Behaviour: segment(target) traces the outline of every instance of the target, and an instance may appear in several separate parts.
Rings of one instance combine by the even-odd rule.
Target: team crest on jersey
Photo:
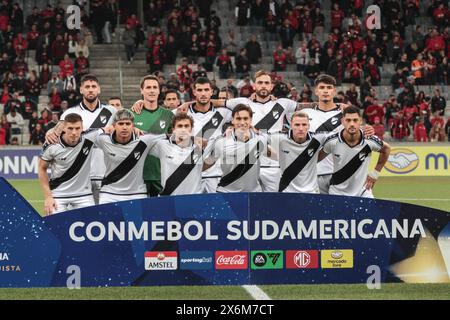
[[[272,111],[273,118],[276,120],[280,117],[280,113],[277,111]]]
[[[334,125],[336,125],[338,123],[339,119],[337,117],[333,117],[331,120],[331,124]]]
[[[88,155],[89,153],[89,149],[90,148],[86,147],[85,148],[84,147],[82,151],[84,155]]]
[[[366,157],[366,153],[362,152],[360,153],[359,154],[359,158],[361,161],[365,161],[364,160]]]
[[[134,152],[134,156],[136,160],[140,160],[139,159],[141,156],[141,152]]]
[[[100,116],[100,120],[102,124],[106,124],[107,122],[107,117],[105,116]]]
[[[219,118],[213,117],[212,120],[212,125],[213,123],[214,127],[217,127],[219,122],[218,119]]]
[[[260,154],[259,150],[256,150],[255,149],[254,154],[255,159],[258,159],[260,155]]]
[[[309,148],[311,149],[308,149],[308,152],[307,150],[309,157],[312,157],[314,153],[314,149],[313,148]]]
[[[165,129],[166,125],[166,121],[164,120],[160,120],[160,127],[161,129]]]

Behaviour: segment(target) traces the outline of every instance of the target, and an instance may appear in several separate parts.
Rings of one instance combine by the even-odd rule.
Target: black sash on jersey
[[[342,168],[336,172],[332,174],[331,180],[330,181],[330,185],[337,185],[342,183],[349,179],[359,168],[362,164],[367,156],[371,153],[371,148],[367,145],[356,155]],[[365,156],[361,159],[361,156]]]
[[[83,145],[80,150],[78,154],[71,167],[65,171],[63,175],[57,178],[49,180],[49,184],[50,190],[53,190],[60,186],[63,183],[68,181],[74,177],[80,170],[84,164],[89,155],[90,151],[93,146],[93,142],[89,140],[85,139]]]
[[[290,164],[283,173],[280,180],[279,188],[278,192],[283,192],[295,178],[303,169],[306,166],[316,153],[320,146],[320,142],[313,138],[304,151]]]
[[[202,128],[197,135],[207,140],[209,140],[212,135],[221,123],[223,119],[223,118],[222,114],[218,111],[216,111],[209,121]],[[209,133],[207,134],[204,133]]]
[[[147,147],[147,146],[143,141],[139,141],[137,145],[123,161],[113,170],[108,175],[103,178],[101,186],[102,186],[117,182],[121,179],[132,170],[141,158],[143,154]]]
[[[227,186],[236,181],[240,178],[253,167],[256,163],[258,159],[253,156],[254,154],[255,149],[259,152],[260,149],[262,149],[261,142],[258,142],[255,148],[250,151],[246,156],[243,163],[238,164],[231,172],[221,178],[219,183],[218,186],[223,187]],[[249,160],[252,155],[252,161]]]
[[[258,122],[255,126],[256,129],[261,130],[267,130],[271,129],[274,124],[279,120],[282,115],[284,111],[284,108],[278,103],[276,103],[268,114]]]
[[[319,126],[315,131],[316,132],[331,132],[335,129],[341,125],[341,118],[343,117],[343,113],[339,113],[334,116],[330,118]]]
[[[103,108],[100,112],[96,119],[93,122],[90,127],[90,129],[96,129],[100,128],[105,127],[109,120],[112,115],[111,111],[106,108]]]
[[[202,154],[201,150],[196,144],[194,148],[190,154],[177,169],[173,172],[171,176],[166,180],[164,188],[160,193],[160,195],[171,195],[176,189],[186,178],[195,167],[197,165],[198,159],[194,159],[194,154],[201,158]]]

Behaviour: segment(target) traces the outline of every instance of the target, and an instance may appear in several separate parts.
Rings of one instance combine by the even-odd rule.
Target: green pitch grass
[[[409,203],[430,207],[450,212],[450,177],[411,177],[407,178],[389,177],[382,177],[375,186],[374,190],[374,194],[376,198]],[[30,203],[42,216],[43,213],[43,204],[44,200],[42,191],[37,180],[11,180],[10,182]]]
[[[112,288],[83,288],[79,290],[71,290],[63,288],[37,289],[0,289],[0,300],[5,299],[84,299],[88,300],[97,299],[153,299],[208,300],[253,299],[243,288],[236,286],[209,286],[201,287],[193,286],[191,287],[142,287]],[[379,290],[369,290],[364,284],[348,285],[280,285],[262,286],[260,287],[271,299],[346,299],[424,299],[429,300],[450,299],[450,284],[383,284]],[[437,178],[427,177],[413,178],[381,178],[375,187],[374,192],[376,198],[410,203],[439,209],[450,212],[450,178]],[[43,209],[43,195],[37,180],[18,180],[10,182],[32,205],[42,216]]]

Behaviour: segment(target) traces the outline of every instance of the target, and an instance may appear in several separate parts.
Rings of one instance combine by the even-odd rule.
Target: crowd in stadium
[[[313,101],[313,90],[311,85],[319,73],[326,73],[335,77],[338,85],[344,84],[351,89],[338,92],[337,101],[359,106],[366,122],[374,126],[379,137],[383,138],[385,131],[389,131],[391,139],[398,141],[450,141],[450,121],[445,119],[446,98],[438,88],[431,93],[417,90],[417,85],[433,85],[448,86],[450,82],[450,69],[448,61],[450,57],[450,13],[447,1],[433,0],[427,12],[419,11],[419,0],[375,0],[383,15],[381,29],[368,30],[365,26],[364,0],[334,1],[330,12],[331,30],[325,30],[325,18],[320,1],[258,0],[238,0],[235,7],[236,25],[264,26],[265,32],[264,39],[280,42],[273,54],[273,67],[274,95],[304,102]],[[62,111],[80,101],[78,89],[80,77],[89,72],[89,47],[94,43],[111,43],[116,34],[118,6],[115,0],[92,0],[89,14],[82,6],[80,30],[68,30],[64,18],[66,9],[60,4],[35,9],[26,18],[19,4],[4,0],[0,5],[0,70],[1,92],[0,145],[19,143],[14,137],[24,120],[29,120],[30,139],[22,144],[42,144],[47,130],[53,127]],[[253,66],[262,60],[261,40],[254,35],[241,48],[236,40],[235,31],[230,29],[225,38],[221,32],[222,22],[218,13],[211,9],[212,0],[182,1],[158,1],[149,1],[142,23],[134,13],[123,18],[124,30],[120,38],[126,51],[128,63],[132,64],[136,49],[141,45],[146,47],[149,72],[159,75],[162,93],[171,88],[178,92],[181,102],[192,99],[191,84],[196,78],[214,70],[218,71],[217,78],[228,79],[227,87],[233,96],[250,96],[253,92],[251,74],[255,71]],[[374,87],[379,85],[386,63],[395,64],[395,72],[390,81],[393,93],[387,101],[379,99]],[[285,70],[288,64],[296,65],[299,75],[311,80],[300,89],[283,80],[277,72]],[[431,16],[435,25],[424,31],[415,21],[420,16]],[[179,57],[183,57],[175,75],[164,74],[164,64],[177,64]],[[39,95],[49,95],[48,107],[39,114],[37,108]],[[29,70],[26,60],[31,49],[39,70]],[[322,44],[317,38],[317,34],[328,34],[327,39]],[[408,30],[412,32],[412,42],[405,41]],[[293,39],[300,39],[300,46],[295,49]],[[188,66],[199,62],[197,71]],[[215,98],[219,93],[219,88],[215,87]],[[74,1],[81,5],[85,1]]]

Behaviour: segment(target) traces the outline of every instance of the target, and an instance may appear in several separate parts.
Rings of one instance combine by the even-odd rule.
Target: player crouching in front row
[[[38,171],[39,180],[45,196],[44,211],[46,215],[67,210],[69,207],[78,208],[95,205],[91,186],[90,173],[92,149],[99,134],[103,132],[102,130],[95,130],[83,135],[83,125],[81,116],[75,113],[71,113],[66,116],[64,122],[63,132],[60,137],[58,143],[52,144],[45,144],[39,160]],[[49,180],[47,173],[49,166],[51,170],[51,179]]]
[[[364,197],[373,198],[372,189],[380,174],[380,172],[388,159],[390,151],[390,146],[375,136],[364,137],[362,130],[360,129],[362,121],[358,108],[354,107],[348,107],[343,112],[343,118],[341,119],[344,129],[339,132],[329,135],[319,155],[319,161],[329,154],[332,154],[334,166],[334,170],[330,182],[329,195],[340,195]],[[372,150],[380,153],[375,170],[368,174],[368,168],[370,161]]]

